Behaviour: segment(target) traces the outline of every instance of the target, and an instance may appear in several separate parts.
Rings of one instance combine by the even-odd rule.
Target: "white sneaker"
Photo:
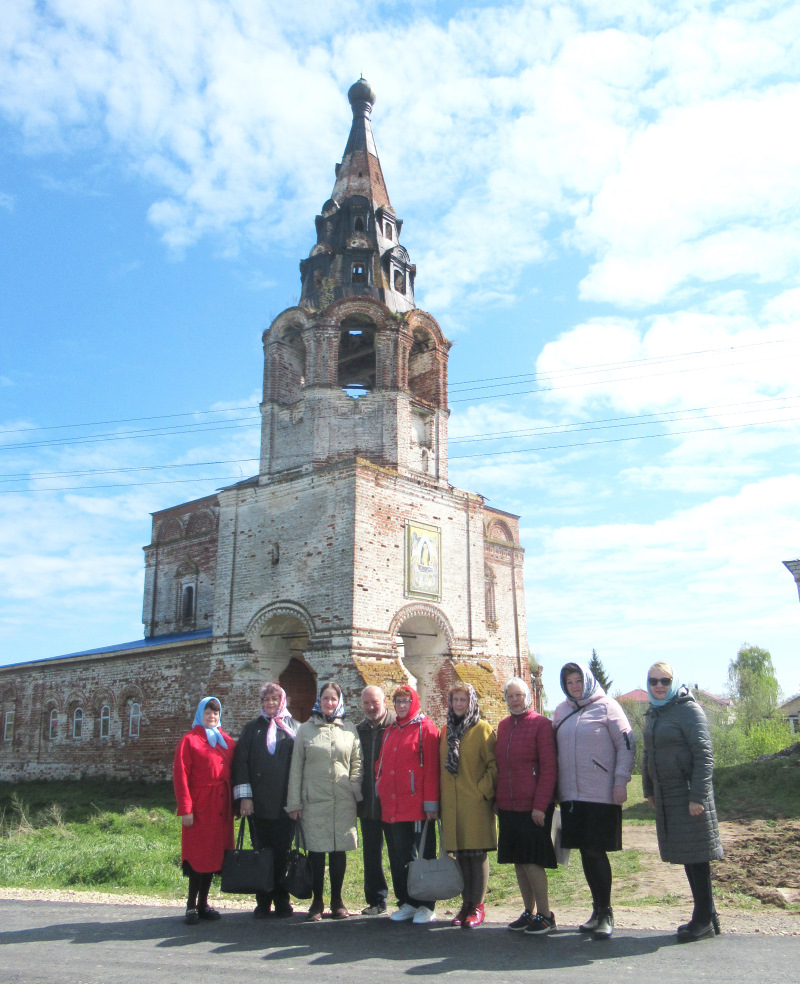
[[[434,911],[424,906],[420,906],[415,912],[413,916],[413,920],[414,924],[424,924],[432,922],[436,920],[436,915]]]
[[[409,904],[406,903],[390,915],[390,920],[395,921],[406,921],[414,919],[416,922],[416,915],[418,910]]]

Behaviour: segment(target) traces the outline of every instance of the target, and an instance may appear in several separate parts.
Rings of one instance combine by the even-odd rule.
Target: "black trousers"
[[[286,871],[288,855],[292,842],[294,830],[294,822],[287,815],[276,819],[266,819],[253,816],[248,817],[251,842],[254,849],[258,850],[267,847],[272,848],[274,861],[274,871],[275,885],[272,893],[256,893],[256,904],[267,909],[273,902],[277,905],[289,904],[289,893],[283,886],[283,878]]]
[[[383,867],[384,824],[381,820],[361,818],[360,822],[361,828],[362,850],[364,874],[364,894],[368,906],[385,905],[388,894],[388,887]]]
[[[415,899],[408,896],[407,881],[407,864],[419,856],[423,822],[419,821],[400,821],[385,824],[384,829],[389,855],[391,875],[394,893],[400,906],[408,904],[415,908],[425,906],[431,910],[435,909],[435,902]],[[436,829],[435,822],[429,822],[425,845],[422,849],[422,857],[433,859],[436,855]]]

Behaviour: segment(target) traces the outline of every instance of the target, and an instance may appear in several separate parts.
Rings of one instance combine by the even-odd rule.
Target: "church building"
[[[376,95],[363,77],[351,87],[352,126],[330,197],[315,220],[316,242],[300,265],[300,303],[280,314],[265,332],[260,473],[203,498],[156,512],[145,553],[144,638],[136,642],[0,668],[0,712],[5,735],[0,747],[0,780],[94,776],[158,779],[169,777],[176,739],[189,728],[198,698],[211,693],[223,702],[223,727],[235,736],[259,710],[258,688],[266,680],[279,680],[295,718],[308,718],[319,683],[334,678],[343,688],[351,718],[358,719],[362,687],[377,683],[389,694],[403,682],[418,688],[424,710],[440,725],[445,719],[448,688],[459,678],[475,685],[485,714],[495,724],[506,712],[501,689],[508,676],[529,676],[519,517],[488,506],[479,494],[453,488],[448,481],[448,342],[434,318],[414,305],[416,268],[400,241],[403,224],[391,205],[369,121]]]

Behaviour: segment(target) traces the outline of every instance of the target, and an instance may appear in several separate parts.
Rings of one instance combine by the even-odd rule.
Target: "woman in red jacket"
[[[221,870],[225,849],[234,847],[230,775],[235,741],[219,728],[221,705],[216,698],[206,697],[199,702],[191,731],[181,738],[174,754],[173,781],[177,803],[177,813],[182,819],[181,855],[184,874],[190,878],[185,922],[192,925],[201,919],[215,920],[220,918],[220,912],[208,906],[208,895],[213,875]]]
[[[504,695],[511,714],[499,723],[495,751],[498,769],[496,799],[499,822],[498,863],[514,863],[518,883],[525,907],[521,916],[509,925],[510,929],[538,935],[557,930],[555,919],[549,905],[546,868],[556,868],[557,864],[551,836],[557,768],[555,743],[551,721],[532,710],[531,690],[522,678],[510,678],[504,686]]]
[[[434,901],[421,901],[410,897],[407,888],[407,864],[418,857],[424,819],[437,819],[439,807],[439,732],[435,725],[421,710],[418,694],[410,686],[401,686],[394,694],[395,723],[385,731],[377,772],[376,788],[380,800],[394,893],[400,908],[389,917],[394,921],[412,920],[416,925],[435,921]],[[422,857],[431,858],[436,856],[435,825],[429,824],[425,843],[422,847]]]

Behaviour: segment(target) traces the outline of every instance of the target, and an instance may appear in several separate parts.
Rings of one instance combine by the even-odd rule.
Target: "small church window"
[[[405,294],[406,287],[405,282],[405,278],[401,270],[395,270],[394,275],[394,290],[402,294]]]
[[[390,222],[386,222],[384,226],[385,233],[385,237],[390,240],[394,239],[393,238],[393,228]]]
[[[364,223],[363,218],[359,216],[355,218],[354,225],[354,232],[358,233],[360,232],[364,232]]]
[[[79,738],[82,736],[83,712],[82,708],[79,707],[75,709],[73,716],[73,738]]]
[[[183,622],[190,622],[193,620],[195,611],[195,591],[192,585],[183,586],[181,602],[181,618]]]
[[[110,709],[109,705],[103,705],[101,709],[100,718],[100,738],[106,738],[110,737]]]
[[[49,720],[48,737],[51,741],[57,737],[57,732],[58,714],[55,708],[50,711]]]
[[[129,735],[132,737],[139,737],[140,731],[141,708],[139,703],[134,702],[130,706],[129,731]]]
[[[4,741],[9,742],[13,741],[15,711],[11,710],[8,710],[5,715],[4,730]]]
[[[362,263],[354,263],[352,266],[352,276],[351,278],[353,283],[367,283],[366,266]]]

